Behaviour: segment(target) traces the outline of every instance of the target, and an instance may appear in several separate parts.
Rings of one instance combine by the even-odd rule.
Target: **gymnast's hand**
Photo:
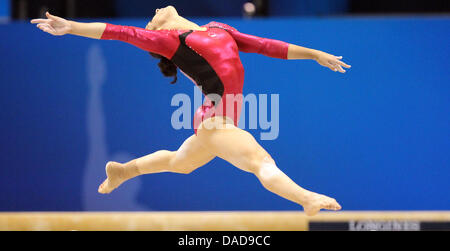
[[[49,33],[53,35],[58,36],[64,35],[70,32],[71,28],[71,23],[68,21],[62,18],[52,15],[48,12],[46,12],[46,15],[47,19],[34,19],[30,22],[34,24],[37,23],[37,27],[45,32]]]
[[[337,71],[343,73],[347,72],[341,67],[349,68],[352,67],[341,61],[342,57],[343,56],[335,56],[321,51],[317,51],[315,57],[314,57],[317,62],[321,65],[327,67],[336,72]]]

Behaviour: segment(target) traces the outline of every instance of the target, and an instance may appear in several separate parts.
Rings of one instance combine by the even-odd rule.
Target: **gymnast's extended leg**
[[[229,162],[235,166],[245,171],[253,173],[259,180],[266,189],[284,198],[302,205],[307,215],[314,215],[321,209],[336,210],[340,210],[341,206],[333,199],[329,197],[306,190],[296,184],[276,166],[275,162],[267,152],[259,145],[251,134],[231,124],[226,124],[226,129],[218,129],[223,123],[222,117],[217,117],[203,121],[198,130],[198,137],[207,149],[215,155]]]
[[[176,151],[161,150],[145,156],[135,159],[124,164],[113,162],[107,162],[106,169],[107,179],[99,186],[98,191],[100,193],[109,193],[112,191],[125,181],[139,175],[164,172],[170,172],[187,174],[202,166],[212,160],[215,156],[207,151],[200,143],[196,135],[193,135],[185,140],[178,150]]]

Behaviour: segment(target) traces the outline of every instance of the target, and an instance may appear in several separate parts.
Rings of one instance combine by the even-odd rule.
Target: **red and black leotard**
[[[234,124],[238,125],[242,103],[242,92],[244,80],[244,69],[240,60],[239,51],[262,54],[271,57],[287,59],[288,43],[276,40],[258,37],[241,33],[232,27],[222,23],[211,22],[201,27],[207,27],[206,31],[192,30],[160,30],[154,31],[135,27],[107,24],[101,39],[110,39],[123,41],[134,45],[144,50],[161,55],[169,59],[189,78],[199,87],[205,96],[205,102],[196,111],[193,122],[195,134],[201,121],[214,116],[225,116],[233,120]]]

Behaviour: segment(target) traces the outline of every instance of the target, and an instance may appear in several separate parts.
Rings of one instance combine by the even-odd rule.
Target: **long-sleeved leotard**
[[[232,27],[222,23],[211,22],[201,27],[207,27],[206,31],[192,30],[163,30],[153,31],[135,27],[107,24],[101,39],[107,39],[120,40],[134,45],[144,50],[161,55],[171,60],[189,78],[198,86],[206,97],[203,105],[198,108],[194,116],[193,122],[195,134],[201,121],[214,116],[224,116],[233,120],[234,124],[238,125],[243,98],[242,91],[244,80],[244,69],[240,60],[239,51],[262,54],[271,57],[287,59],[288,43],[276,40],[258,37],[241,33]]]

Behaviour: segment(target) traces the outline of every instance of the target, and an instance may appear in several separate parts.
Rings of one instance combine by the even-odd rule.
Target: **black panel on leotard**
[[[177,50],[171,60],[174,64],[178,66],[181,70],[194,80],[201,89],[204,95],[216,94],[222,97],[224,92],[224,86],[222,82],[217,74],[209,63],[200,55],[189,47],[186,43],[186,37],[193,32],[192,30],[179,35],[180,44]],[[217,105],[220,100],[212,100],[214,105]]]

